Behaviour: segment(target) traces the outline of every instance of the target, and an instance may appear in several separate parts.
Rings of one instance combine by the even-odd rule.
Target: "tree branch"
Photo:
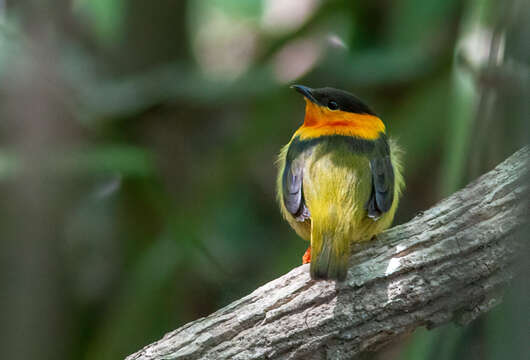
[[[249,295],[204,318],[199,319],[167,334],[160,340],[129,356],[127,360],[182,359],[349,359],[365,350],[374,350],[401,335],[410,332],[421,325],[431,328],[450,321],[466,324],[482,313],[486,312],[502,300],[502,287],[521,271],[517,258],[523,243],[523,234],[529,212],[527,167],[530,149],[526,146],[501,164],[466,187],[405,224],[393,228],[378,236],[377,240],[361,246],[356,246],[346,281],[342,284],[331,281],[311,281],[307,265],[299,266],[287,274],[259,288]]]

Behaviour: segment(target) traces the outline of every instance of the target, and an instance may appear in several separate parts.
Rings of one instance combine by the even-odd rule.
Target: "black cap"
[[[362,114],[367,114],[376,116],[375,112],[372,110],[356,96],[348,92],[341,90],[329,87],[314,89],[301,85],[292,85],[291,87],[306,97],[307,99],[316,104],[347,112]],[[329,103],[334,103],[332,108]]]

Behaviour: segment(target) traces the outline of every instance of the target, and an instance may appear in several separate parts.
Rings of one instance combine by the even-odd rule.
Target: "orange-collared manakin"
[[[345,280],[351,243],[369,240],[391,225],[404,183],[401,173],[400,151],[395,142],[387,138],[385,126],[379,117],[359,99],[350,93],[332,88],[311,89],[305,86],[295,85],[291,86],[304,96],[306,103],[304,123],[294,134],[291,140],[281,151],[279,158],[279,172],[277,182],[278,198],[283,215],[296,232],[303,238],[310,241],[310,246],[304,257],[304,262],[310,262],[310,274],[313,279],[330,279]]]

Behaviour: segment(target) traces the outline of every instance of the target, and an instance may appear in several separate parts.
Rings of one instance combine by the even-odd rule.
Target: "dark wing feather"
[[[394,181],[395,183],[394,173],[391,160],[391,156],[389,146],[385,136],[383,136],[377,140],[372,158],[370,160],[370,165],[372,177],[372,188],[370,197],[366,206],[368,211],[368,216],[376,220],[385,212],[387,212],[392,206],[394,195]]]
[[[292,143],[288,151],[284,170],[282,180],[283,199],[285,207],[298,221],[303,221],[310,217],[309,211],[305,203],[303,193],[303,179],[304,157],[293,145]]]

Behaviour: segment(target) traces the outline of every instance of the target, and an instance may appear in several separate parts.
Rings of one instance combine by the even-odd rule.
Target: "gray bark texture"
[[[160,340],[129,356],[126,360],[194,359],[350,359],[364,351],[372,351],[420,326],[431,328],[452,321],[464,325],[502,301],[502,289],[515,276],[523,272],[525,261],[519,261],[527,245],[529,204],[528,197],[528,164],[530,148],[525,147],[492,170],[453,195],[406,223],[389,229],[370,243],[355,246],[346,281],[342,283],[310,280],[308,265],[302,265],[207,317],[189,323],[167,334]]]

